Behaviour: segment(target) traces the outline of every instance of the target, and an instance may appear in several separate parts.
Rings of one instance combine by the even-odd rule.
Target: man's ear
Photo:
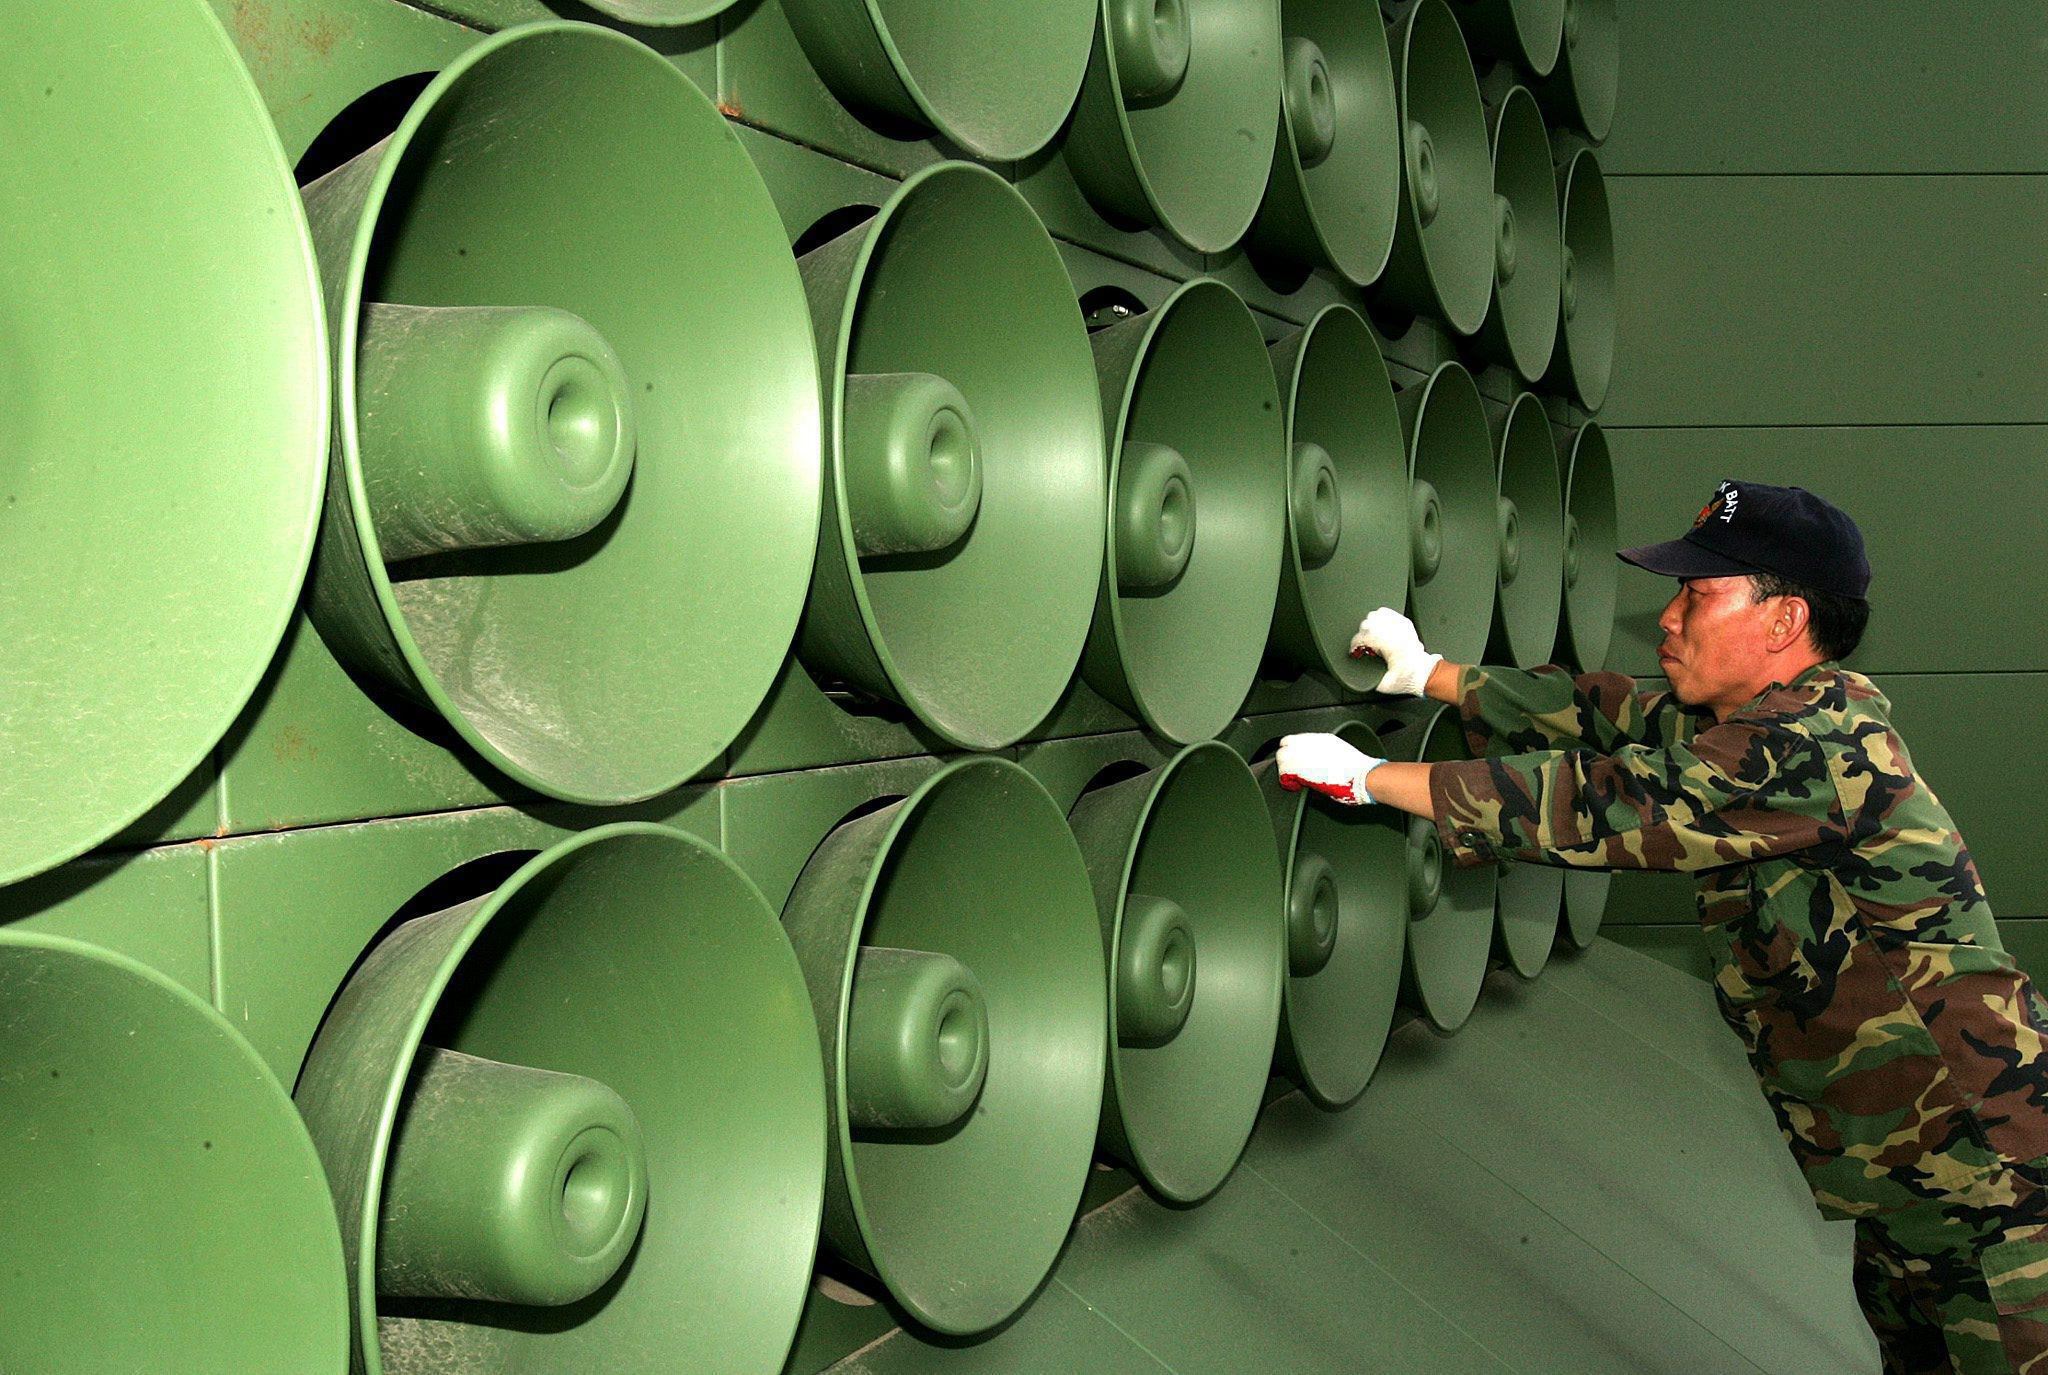
[[[1768,623],[1766,646],[1771,652],[1776,653],[1800,648],[1805,645],[1811,617],[1811,608],[1804,598],[1787,595],[1774,598],[1775,605]]]

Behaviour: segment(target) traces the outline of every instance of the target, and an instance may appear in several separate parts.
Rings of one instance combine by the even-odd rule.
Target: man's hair
[[[1760,602],[1778,596],[1798,597],[1806,602],[1810,612],[1808,636],[1815,649],[1827,660],[1835,661],[1847,658],[1858,647],[1867,627],[1870,611],[1869,602],[1809,587],[1772,573],[1760,572],[1751,575],[1754,602]]]

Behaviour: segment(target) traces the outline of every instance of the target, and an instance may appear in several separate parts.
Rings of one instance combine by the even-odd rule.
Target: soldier
[[[1890,1372],[2048,1372],[2048,1007],[2002,947],[1977,871],[1947,812],[1915,768],[1871,680],[1841,666],[1867,625],[1869,572],[1860,531],[1843,511],[1801,489],[1724,481],[1685,537],[1622,552],[1624,561],[1681,582],[1659,619],[1665,689],[1646,690],[1619,674],[1467,667],[1426,651],[1409,619],[1386,607],[1367,617],[1351,649],[1385,660],[1382,690],[1457,704],[1474,758],[1469,763],[1386,763],[1329,734],[1288,736],[1278,756],[1282,779],[1356,804],[1379,803],[1434,820],[1445,846],[1465,864],[1504,858],[1574,866],[1695,872],[1720,1011],[1738,1036],[1823,1216],[1855,1220],[1855,1290]]]

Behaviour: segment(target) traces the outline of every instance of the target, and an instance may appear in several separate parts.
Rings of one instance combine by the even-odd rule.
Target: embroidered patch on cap
[[[1733,483],[1724,481],[1717,490],[1715,495],[1699,512],[1691,528],[1696,530],[1707,524],[1709,520],[1717,518],[1725,524],[1733,520],[1738,506],[1740,494],[1739,490]]]

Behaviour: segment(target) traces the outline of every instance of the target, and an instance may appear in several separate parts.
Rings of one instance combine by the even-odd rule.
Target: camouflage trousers
[[[2048,1225],[2031,1198],[2014,1207],[1931,1199],[1912,1207],[1855,1222],[1854,1281],[1859,1303],[1879,1342],[1885,1375],[2048,1375]]]

